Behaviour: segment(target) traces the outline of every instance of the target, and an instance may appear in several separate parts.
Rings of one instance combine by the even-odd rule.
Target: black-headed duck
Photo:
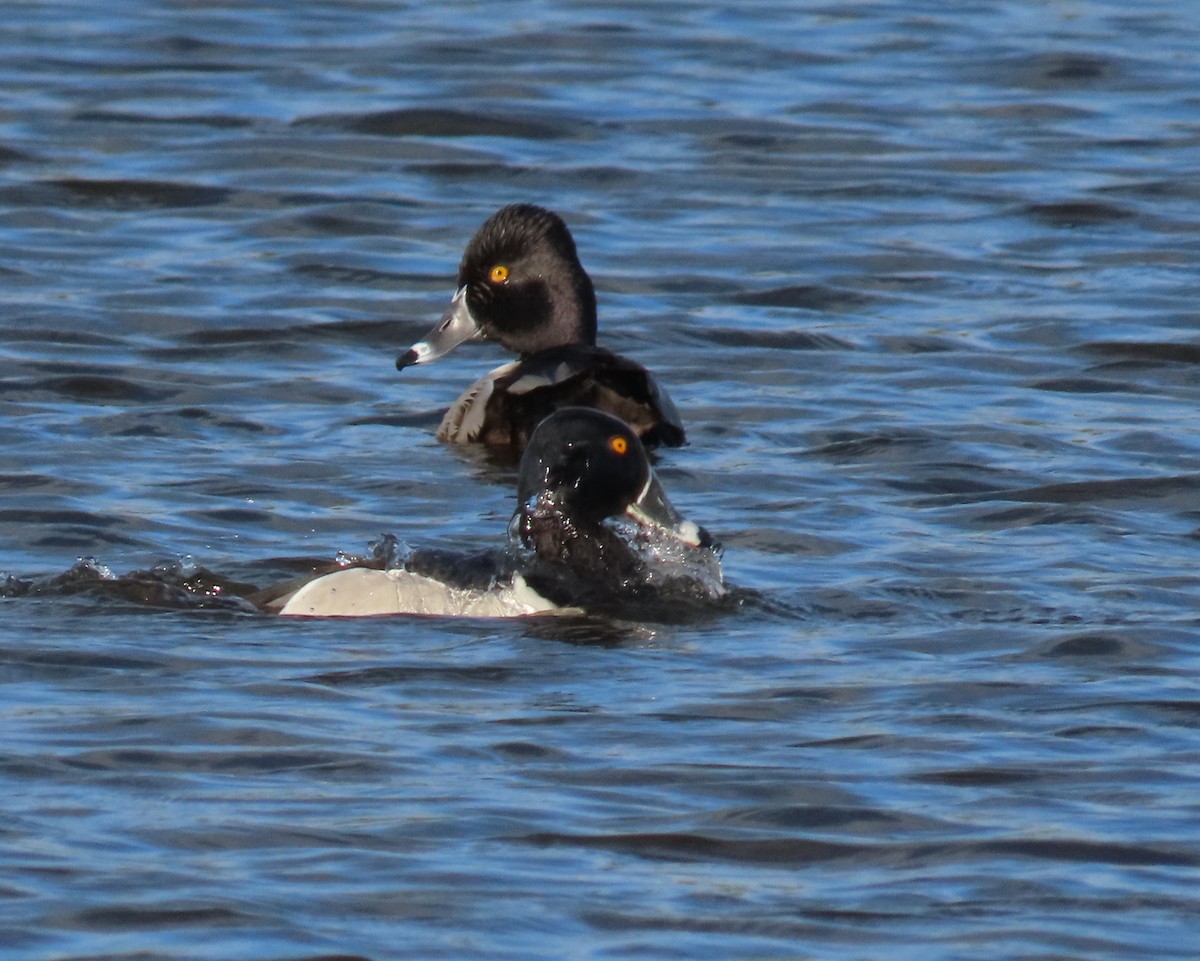
[[[470,556],[435,550],[413,551],[400,568],[384,570],[352,567],[316,578],[298,587],[258,601],[262,607],[288,616],[355,616],[402,613],[453,616],[508,617],[557,611],[623,611],[627,602],[639,600],[710,601],[725,594],[717,546],[705,530],[685,519],[673,508],[648,461],[643,445],[629,425],[601,411],[579,407],[557,410],[534,430],[520,463],[516,509],[509,526],[509,548]]]
[[[467,339],[478,338],[494,341],[520,357],[479,378],[447,411],[436,434],[440,441],[522,449],[537,424],[551,411],[569,406],[591,407],[612,413],[631,425],[647,446],[679,446],[685,442],[684,428],[672,401],[644,366],[596,345],[597,309],[593,283],[579,261],[574,241],[563,219],[551,211],[528,203],[502,207],[481,226],[465,249],[458,271],[457,290],[442,320],[424,337],[396,360],[399,369],[436,360]]]

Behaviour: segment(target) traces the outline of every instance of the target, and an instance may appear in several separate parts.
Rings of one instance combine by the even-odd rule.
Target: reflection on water
[[[0,357],[0,598],[2,943],[26,957],[796,957],[998,957],[1181,958],[1194,956],[1195,877],[1197,427],[1195,109],[1198,25],[1188,5],[856,5],[539,4],[498,17],[470,7],[389,3],[152,5],[13,4],[0,43]],[[310,572],[393,532],[413,547],[470,550],[493,543],[512,513],[514,466],[432,440],[443,410],[499,353],[480,344],[398,377],[393,360],[441,315],[464,244],[489,212],[510,201],[540,202],[564,214],[599,290],[601,343],[653,369],[681,411],[690,445],[658,454],[656,468],[674,503],[720,541],[733,603],[713,617],[660,624],[626,619],[289,621],[245,612],[239,593]]]

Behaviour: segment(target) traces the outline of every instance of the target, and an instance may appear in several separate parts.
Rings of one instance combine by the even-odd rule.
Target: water
[[[19,959],[570,958],[1193,958],[1200,901],[1196,567],[1200,518],[1197,309],[1200,21],[1191,3],[672,4],[113,3],[8,3],[0,43],[0,569],[21,578],[61,574],[85,556],[115,572],[146,571],[143,596],[66,590],[0,600],[0,942]],[[393,533],[412,546],[497,547],[512,509],[513,472],[432,440],[442,409],[501,355],[481,345],[398,375],[392,361],[441,314],[464,242],[494,208],[519,199],[544,203],[567,217],[600,293],[602,342],[656,370],[683,414],[691,443],[658,461],[673,503],[724,543],[727,579],[754,599],[694,623],[293,620],[156,605],[153,587],[198,567],[255,585]]]

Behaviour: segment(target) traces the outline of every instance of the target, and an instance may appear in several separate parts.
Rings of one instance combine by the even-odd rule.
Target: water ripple
[[[1196,18],[1180,3],[928,7],[783,3],[548,5],[500,16],[429,4],[141,4],[10,4],[0,45],[0,332],[0,682],[1,686],[0,943],[28,958],[689,958],[811,957],[1185,959],[1196,954],[1197,579],[1200,503],[1196,312]],[[724,542],[731,603],[711,619],[662,625],[619,616],[504,623],[403,618],[287,623],[251,610],[241,595],[369,551],[387,531],[414,547],[491,547],[513,511],[513,464],[433,440],[440,414],[473,379],[507,359],[485,343],[397,375],[394,357],[441,316],[467,239],[497,206],[541,202],[565,215],[599,294],[600,342],[651,367],[679,406],[691,443],[655,460],[673,502]]]

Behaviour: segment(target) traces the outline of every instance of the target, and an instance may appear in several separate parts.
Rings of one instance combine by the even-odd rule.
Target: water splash
[[[642,587],[666,593],[688,593],[700,599],[716,600],[725,596],[728,590],[725,583],[720,559],[721,549],[719,545],[713,548],[692,546],[664,531],[623,518],[605,520],[604,525],[618,535],[640,561],[637,577]]]

